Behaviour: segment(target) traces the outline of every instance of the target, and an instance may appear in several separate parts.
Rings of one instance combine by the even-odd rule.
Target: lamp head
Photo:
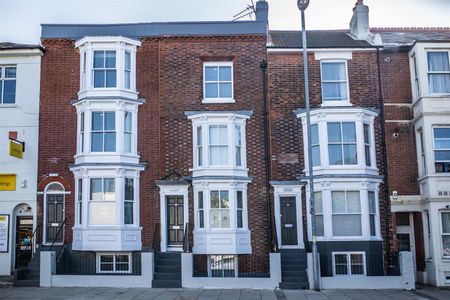
[[[299,9],[299,10],[303,11],[304,9],[305,11],[308,6],[310,1],[311,0],[297,0],[297,5]]]

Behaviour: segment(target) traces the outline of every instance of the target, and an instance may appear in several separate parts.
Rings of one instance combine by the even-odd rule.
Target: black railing
[[[312,252],[312,248],[308,239],[308,234],[306,226],[303,226],[303,239],[305,250],[305,252],[310,253]]]
[[[156,223],[154,229],[153,235],[152,246],[154,252],[159,252],[160,248],[160,229],[159,231],[160,224],[158,223]]]
[[[276,223],[274,221],[273,224],[273,230],[274,232],[272,236],[272,252],[278,252],[279,248],[278,238],[277,231]]]
[[[52,251],[55,243],[59,236],[64,226],[67,219],[64,219],[63,221],[58,228],[58,230],[51,244],[49,251]],[[62,236],[62,241],[64,240]]]
[[[211,257],[208,263],[208,259],[206,255],[193,255],[193,277],[225,277],[258,278],[266,278],[270,277],[270,262],[269,255],[255,256],[257,255],[238,255],[238,261],[234,260],[236,256],[230,255],[217,255],[215,258]]]
[[[183,250],[185,253],[189,253],[190,252],[190,248],[189,231],[189,223],[186,223],[185,226],[183,241]]]
[[[132,275],[134,276],[142,274],[141,265],[141,252],[132,252],[129,260],[128,265],[118,262],[116,257],[115,265],[113,260],[102,263],[105,268],[104,270],[100,270],[100,261],[95,252],[81,251],[74,251],[67,249],[59,261],[57,261],[56,268],[56,274],[61,275]]]

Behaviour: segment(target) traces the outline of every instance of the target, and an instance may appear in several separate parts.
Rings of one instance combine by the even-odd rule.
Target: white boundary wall
[[[270,253],[270,278],[244,278],[240,277],[228,278],[200,277],[193,277],[193,253],[182,253],[182,287],[187,288],[203,288],[207,289],[212,288],[221,288],[226,289],[239,288],[262,289],[271,289],[278,288],[279,284],[281,281],[281,257],[279,253]]]
[[[321,289],[401,289],[410,290],[415,289],[415,273],[413,264],[413,260],[411,252],[403,251],[400,254],[400,276],[347,276],[325,277],[320,277],[320,285]],[[310,286],[310,289],[313,289],[312,274],[312,253],[308,253],[307,261],[308,265],[307,273]]]
[[[152,287],[154,254],[153,252],[141,252],[141,275],[120,275],[116,276],[112,275],[54,275],[55,267],[55,253],[46,251],[41,253],[40,272],[40,286],[43,287],[120,287],[124,288],[135,287],[143,287],[148,288]]]

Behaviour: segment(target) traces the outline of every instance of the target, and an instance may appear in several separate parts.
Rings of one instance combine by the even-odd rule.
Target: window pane
[[[219,191],[212,191],[211,190],[210,195],[211,208],[219,208]]]
[[[343,137],[343,141],[346,142],[356,142],[355,123],[345,122],[343,124],[342,122]]]
[[[208,98],[218,98],[218,83],[206,83],[205,88],[205,97]]]
[[[340,143],[339,145],[330,145],[328,146],[329,150],[329,164],[332,165],[340,165],[343,163],[342,160],[342,151]]]
[[[428,61],[428,70],[431,71],[450,71],[448,52],[429,52],[427,53]]]
[[[105,130],[115,130],[115,112],[106,112],[104,113],[105,123]]]
[[[324,234],[324,230],[323,215],[316,215],[315,218],[315,226],[316,224],[315,230],[316,228],[315,235],[318,236],[323,236]]]
[[[314,195],[314,204],[315,214],[319,214],[323,213],[322,196],[322,192],[315,192]]]
[[[105,67],[108,68],[115,68],[116,66],[116,52],[114,51],[105,51],[105,63],[106,63]]]
[[[225,125],[220,125],[219,128],[219,142],[221,145],[225,145],[229,142],[227,142],[228,138],[227,133],[227,126]]]
[[[229,66],[220,66],[219,69],[219,80],[222,81],[231,81],[231,67]]]
[[[232,96],[232,84],[230,83],[220,83],[219,86],[219,97],[222,98],[231,98]]]
[[[230,210],[222,210],[221,213],[221,228],[229,228],[230,226]]]
[[[132,152],[131,151],[131,134],[129,133],[125,133],[124,136],[124,151],[128,153]]]
[[[435,151],[435,160],[438,161],[450,161],[450,151],[445,151],[439,150],[441,151]]]
[[[199,210],[199,226],[200,228],[204,228],[204,215],[203,210]]]
[[[332,219],[333,227],[333,236],[361,236],[362,234],[361,219],[361,215],[333,215]]]
[[[116,87],[116,70],[106,70],[106,87]]]
[[[374,214],[376,213],[375,195],[375,192],[369,191],[368,193],[369,209],[369,213]]]
[[[104,186],[105,200],[115,200],[115,179],[109,178],[105,178],[104,181]]]
[[[345,254],[336,254],[334,255],[335,263],[335,271],[336,275],[344,275],[348,274],[347,265],[347,255]]]
[[[312,161],[313,161],[312,165],[315,166],[319,166],[321,164],[320,155],[320,146],[318,145],[314,146],[312,146]]]
[[[105,140],[104,151],[107,152],[114,152],[116,148],[116,134],[114,133],[105,133]]]
[[[310,126],[311,132],[311,144],[319,144],[318,126],[318,125],[319,124],[314,124]]]
[[[94,51],[94,68],[103,68],[104,66],[104,51]]]
[[[209,126],[209,143],[213,145],[215,145],[219,144],[219,139],[220,141],[219,134],[219,127],[217,126]]]
[[[442,223],[442,232],[445,233],[450,233],[450,212],[443,212],[441,213]]]
[[[102,187],[102,180],[97,178],[96,179],[92,178],[94,179],[90,179],[90,200],[103,200]]]
[[[124,223],[127,224],[133,224],[133,202],[126,201],[124,204]]]
[[[131,75],[130,71],[125,71],[124,74],[124,86],[126,89],[130,89],[130,85]]]
[[[92,115],[92,130],[103,130],[103,113],[101,112],[93,112]]]
[[[15,103],[16,87],[16,80],[4,80],[4,86],[3,103],[6,104]],[[1,81],[0,83],[1,85]]]
[[[94,70],[94,87],[105,87],[105,71],[101,70]]]
[[[430,93],[450,93],[450,74],[428,74],[429,84]]]
[[[243,209],[243,192],[241,191],[237,191],[237,208],[239,209]]]
[[[197,128],[197,146],[201,146],[202,144],[202,128],[203,127],[199,126]]]
[[[344,153],[344,164],[357,164],[357,154],[356,145],[343,145]]]
[[[217,81],[218,79],[218,67],[214,66],[209,66],[205,67],[205,80],[208,81]]]
[[[16,67],[5,67],[5,78],[16,78]],[[0,76],[1,78],[1,74]]]
[[[229,195],[228,191],[220,191],[220,207],[223,208],[229,208]]]
[[[347,193],[347,212],[352,213],[357,213],[361,212],[360,195],[361,194],[357,191],[350,191],[348,192]]]
[[[443,250],[443,256],[450,256],[450,235],[444,235],[442,236]]]
[[[125,69],[130,70],[131,68],[131,53],[127,51],[125,51]]]
[[[363,124],[364,136],[364,141],[366,144],[370,144],[370,126],[367,124]],[[356,142],[356,137],[355,140]]]
[[[243,226],[243,214],[242,216],[243,211],[242,210],[238,210],[237,213],[237,226],[238,228],[242,228]]]
[[[370,151],[370,146],[365,146],[365,158],[366,166],[370,166],[371,164],[371,160],[370,156],[371,158]]]
[[[345,68],[345,63],[339,63],[341,62],[337,63],[322,63],[322,79],[325,80],[344,80],[346,79]]]
[[[130,178],[125,178],[125,200],[134,200],[134,180]]]
[[[434,138],[450,138],[450,128],[434,128]]]
[[[101,133],[92,133],[91,142],[91,151],[94,152],[99,152],[103,151],[103,134]]]
[[[210,149],[210,164],[213,165],[220,165],[220,147],[215,146],[211,146]]]
[[[346,83],[342,83],[336,82],[338,83],[330,82],[324,82],[326,83],[322,83],[323,93],[323,99],[326,100],[343,100],[347,99],[347,92]]]
[[[376,236],[376,230],[375,215],[371,215],[369,216],[370,220],[369,219],[370,223],[370,235],[372,236]]]
[[[220,223],[220,210],[214,209],[213,208],[210,212],[210,224],[211,228],[220,228],[221,224]]]
[[[203,192],[198,192],[198,209],[203,209]]]
[[[227,146],[224,146],[220,147],[220,165],[228,165],[228,148]]]
[[[338,191],[333,191],[332,194],[332,212],[335,213],[346,213],[345,193],[346,192]]]
[[[328,142],[332,143],[333,142],[341,142],[341,136],[340,123],[327,123],[328,141]]]
[[[435,140],[435,148],[438,149],[450,149],[450,137],[449,139]]]

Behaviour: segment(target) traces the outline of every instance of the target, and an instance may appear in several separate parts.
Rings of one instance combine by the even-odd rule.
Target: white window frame
[[[83,180],[82,178],[78,178],[76,181],[77,183],[77,193],[76,200],[77,198],[76,205],[76,224],[81,225],[83,224]]]
[[[13,105],[12,106],[16,105],[17,101],[17,65],[0,65],[0,86],[1,90],[0,95],[0,106],[4,106],[2,105],[9,106]],[[15,86],[14,102],[10,103],[4,103],[4,95],[5,91],[4,84],[5,86],[5,81],[15,81]],[[16,73],[14,78],[6,78],[5,73],[6,75],[6,68],[14,68]]]
[[[334,277],[349,276],[366,276],[367,273],[366,268],[366,263],[367,265],[366,258],[366,253],[362,251],[354,251],[350,252],[332,252],[332,259],[333,275]],[[351,255],[362,255],[363,257],[363,274],[352,274],[351,271]],[[346,274],[336,274],[336,270],[335,257],[336,254],[341,255],[347,255],[347,269],[348,273]]]
[[[426,57],[427,74],[427,78],[428,90],[430,95],[448,95],[450,92],[433,92],[431,91],[430,80],[430,75],[437,74],[435,75],[442,74],[450,74],[450,51],[437,49],[428,49],[427,48],[425,57]],[[430,71],[428,65],[428,53],[436,53],[438,52],[447,53],[447,58],[449,61],[449,70],[445,71]]]
[[[97,252],[96,255],[96,273],[99,274],[131,274],[132,272],[132,256],[131,252],[122,253],[118,252]],[[102,271],[101,268],[101,256],[113,256],[113,270],[111,271]],[[129,270],[125,271],[116,270],[116,256],[128,256],[128,269]]]
[[[320,72],[321,88],[321,92],[322,102],[321,106],[351,106],[350,99],[349,79],[348,74],[348,66],[347,59],[322,59],[324,60],[320,60]],[[325,81],[325,83],[328,82],[338,82],[340,83],[345,82],[346,84],[346,89],[347,97],[346,99],[338,100],[329,100],[325,99],[323,91],[324,91],[323,84],[324,83],[322,65],[325,63],[342,63],[344,64],[346,80],[339,80]]]
[[[231,215],[236,211],[236,205],[234,205],[235,209],[233,211],[232,208],[232,203],[230,190],[225,189],[219,190],[221,189],[211,189],[209,192],[209,216],[210,218],[208,220],[209,224],[209,228],[212,230],[228,230],[232,228],[233,228],[232,220],[232,216]],[[219,219],[220,227],[213,227],[212,224],[212,212],[215,211],[219,212],[219,214],[217,214],[221,217]],[[226,192],[228,196],[228,201],[229,207],[227,208],[221,207],[221,200],[220,202],[222,192]],[[217,192],[219,198],[218,203],[219,207],[213,208],[211,204],[212,199],[211,195],[213,192]],[[223,212],[225,212],[228,211],[228,215],[230,219],[229,222],[229,226],[227,227],[223,227],[222,220],[222,216]]]
[[[230,130],[228,125],[224,124],[209,124],[207,129],[208,135],[207,144],[208,142],[208,165],[213,167],[228,166],[231,164],[230,159],[230,145],[233,142],[229,140],[229,135],[230,137],[229,130]],[[213,128],[218,128],[219,130],[225,128],[226,136],[225,134],[226,139],[226,143],[222,143],[214,144],[211,143],[211,129]],[[221,149],[226,147],[226,159],[227,163],[223,164],[221,162],[217,163],[213,163],[212,160],[212,155],[211,155],[213,147]]]
[[[440,235],[439,233],[440,239],[440,250],[442,258],[446,259],[450,259],[450,254],[449,255],[445,255],[444,252],[443,236],[450,236],[450,232],[448,233],[444,233],[443,231],[442,214],[445,213],[450,214],[450,210],[440,210],[439,212],[440,230]],[[450,253],[450,249],[449,252]]]
[[[94,176],[88,178],[88,187],[89,185],[88,192],[89,192],[88,197],[88,205],[87,203],[88,211],[88,225],[91,226],[113,226],[118,225],[117,219],[118,207],[118,197],[117,192],[118,188],[117,185],[119,182],[116,177],[112,176],[108,177],[107,176],[101,177],[94,177]],[[97,224],[92,222],[92,203],[97,203],[95,202],[106,203],[114,203],[115,207],[115,209],[114,222],[110,224]],[[103,199],[99,200],[93,200],[91,196],[92,194],[92,188],[91,181],[94,179],[101,179],[102,194]],[[114,180],[114,200],[105,200],[105,194],[104,185],[105,179],[110,179]]]
[[[327,139],[328,157],[330,157],[330,145],[338,145],[340,146],[342,162],[341,164],[332,164],[329,162],[330,166],[345,166],[358,165],[358,139],[357,126],[356,122],[352,121],[339,121],[341,122],[335,121],[330,121],[326,123],[327,127]],[[328,135],[328,125],[334,123],[335,123],[339,124],[340,128],[340,142],[330,142],[330,138]],[[343,124],[345,123],[349,123],[354,125],[355,132],[355,142],[348,142],[344,141]],[[345,154],[344,147],[346,145],[353,145],[355,146],[356,156],[356,163],[345,163]],[[360,141],[360,143],[364,143],[364,132],[362,141]]]
[[[124,81],[123,83],[124,89],[131,90],[132,84],[132,72],[133,74],[132,60],[133,56],[131,52],[132,51],[126,50],[124,52],[124,73],[123,71],[124,77]],[[129,63],[129,67],[127,69],[127,55],[129,55],[129,59],[130,59]],[[128,87],[127,84],[127,76],[128,78]]]
[[[331,218],[332,236],[338,238],[353,238],[355,237],[360,238],[364,236],[363,223],[363,213],[362,194],[360,190],[355,190],[349,189],[347,190],[332,190],[331,193]],[[335,235],[333,231],[334,231],[333,224],[333,217],[336,216],[342,216],[342,215],[346,216],[351,215],[359,215],[360,219],[361,229],[361,235]],[[334,212],[332,207],[333,203],[333,192],[344,192],[345,198],[345,206],[346,212],[344,213],[336,213]],[[359,196],[359,201],[360,209],[359,213],[352,212],[348,212],[348,204],[347,193],[349,192],[358,192]],[[323,202],[323,197],[322,199],[322,204]]]
[[[133,132],[134,126],[133,125],[134,113],[130,111],[124,111],[123,116],[123,152],[128,153],[133,153],[134,147],[133,143],[134,141],[134,136],[133,138],[134,130]],[[127,125],[126,120],[127,113],[130,117],[130,130],[127,130],[126,125]],[[129,136],[129,150],[127,150],[125,146],[127,142],[127,136]],[[117,135],[116,138],[117,140]]]
[[[93,89],[114,89],[118,88],[119,83],[118,82],[118,70],[119,72],[118,63],[118,51],[114,49],[95,49],[93,50],[92,59],[92,70],[91,85]],[[95,68],[94,64],[95,58],[95,53],[98,52],[103,52],[104,54],[104,67],[100,68]],[[95,71],[103,71],[105,75],[104,80],[104,84],[103,86],[95,87]],[[106,83],[107,82],[106,77],[107,71],[115,71],[115,86],[106,87]],[[115,60],[115,66],[114,68],[108,67],[106,65],[106,52],[114,52]]]
[[[202,103],[233,103],[235,102],[234,95],[234,71],[233,62],[231,61],[223,61],[221,62],[204,62],[203,65],[203,98]],[[222,66],[231,67],[231,82],[229,81],[223,81],[223,83],[231,83],[231,97],[220,97],[220,95],[216,98],[207,98],[206,95],[206,83],[210,83],[206,81],[206,67],[212,67],[210,66],[220,67]],[[220,84],[221,82],[218,77],[218,81],[211,81],[211,83],[216,83]]]
[[[213,255],[208,255],[207,257],[208,277],[214,277],[212,276],[211,261],[211,256],[223,256],[221,257],[228,256],[233,256],[234,271],[234,275],[233,277],[217,276],[213,276],[216,278],[229,278],[238,277],[238,255],[226,254],[217,254]],[[224,273],[225,269],[221,269],[220,271],[222,271],[222,276]]]
[[[136,216],[135,212],[136,208],[136,183],[135,185],[136,179],[133,177],[124,177],[123,183],[124,187],[123,198],[123,224],[126,226],[132,226],[136,224]],[[125,221],[125,217],[126,213],[125,204],[127,203],[132,203],[132,222],[127,224]],[[126,199],[126,181],[128,180],[132,180],[133,191],[132,192],[133,199]]]
[[[436,146],[435,129],[445,129],[443,128],[450,130],[450,126],[434,126],[432,127],[433,145],[433,151],[434,159],[435,165],[434,163],[435,173],[438,173],[449,174],[449,172],[437,172],[436,169],[436,163],[446,163],[450,164],[450,160],[437,160],[436,157],[436,151],[450,151],[450,148],[437,149]]]
[[[117,120],[117,111],[111,110],[97,111],[99,110],[94,110],[90,112],[91,116],[91,120],[89,129],[90,147],[89,152],[96,153],[113,153],[118,151],[118,136],[117,131],[118,127]],[[114,151],[106,151],[105,148],[105,137],[107,133],[114,133],[115,137],[115,140]],[[102,150],[100,151],[94,151],[93,148],[93,134],[95,133],[101,133],[102,135]],[[105,113],[114,113],[114,130],[109,130],[105,129]],[[94,130],[93,128],[93,124],[94,122],[93,117],[94,113],[101,113],[103,114],[102,119],[102,130]]]

